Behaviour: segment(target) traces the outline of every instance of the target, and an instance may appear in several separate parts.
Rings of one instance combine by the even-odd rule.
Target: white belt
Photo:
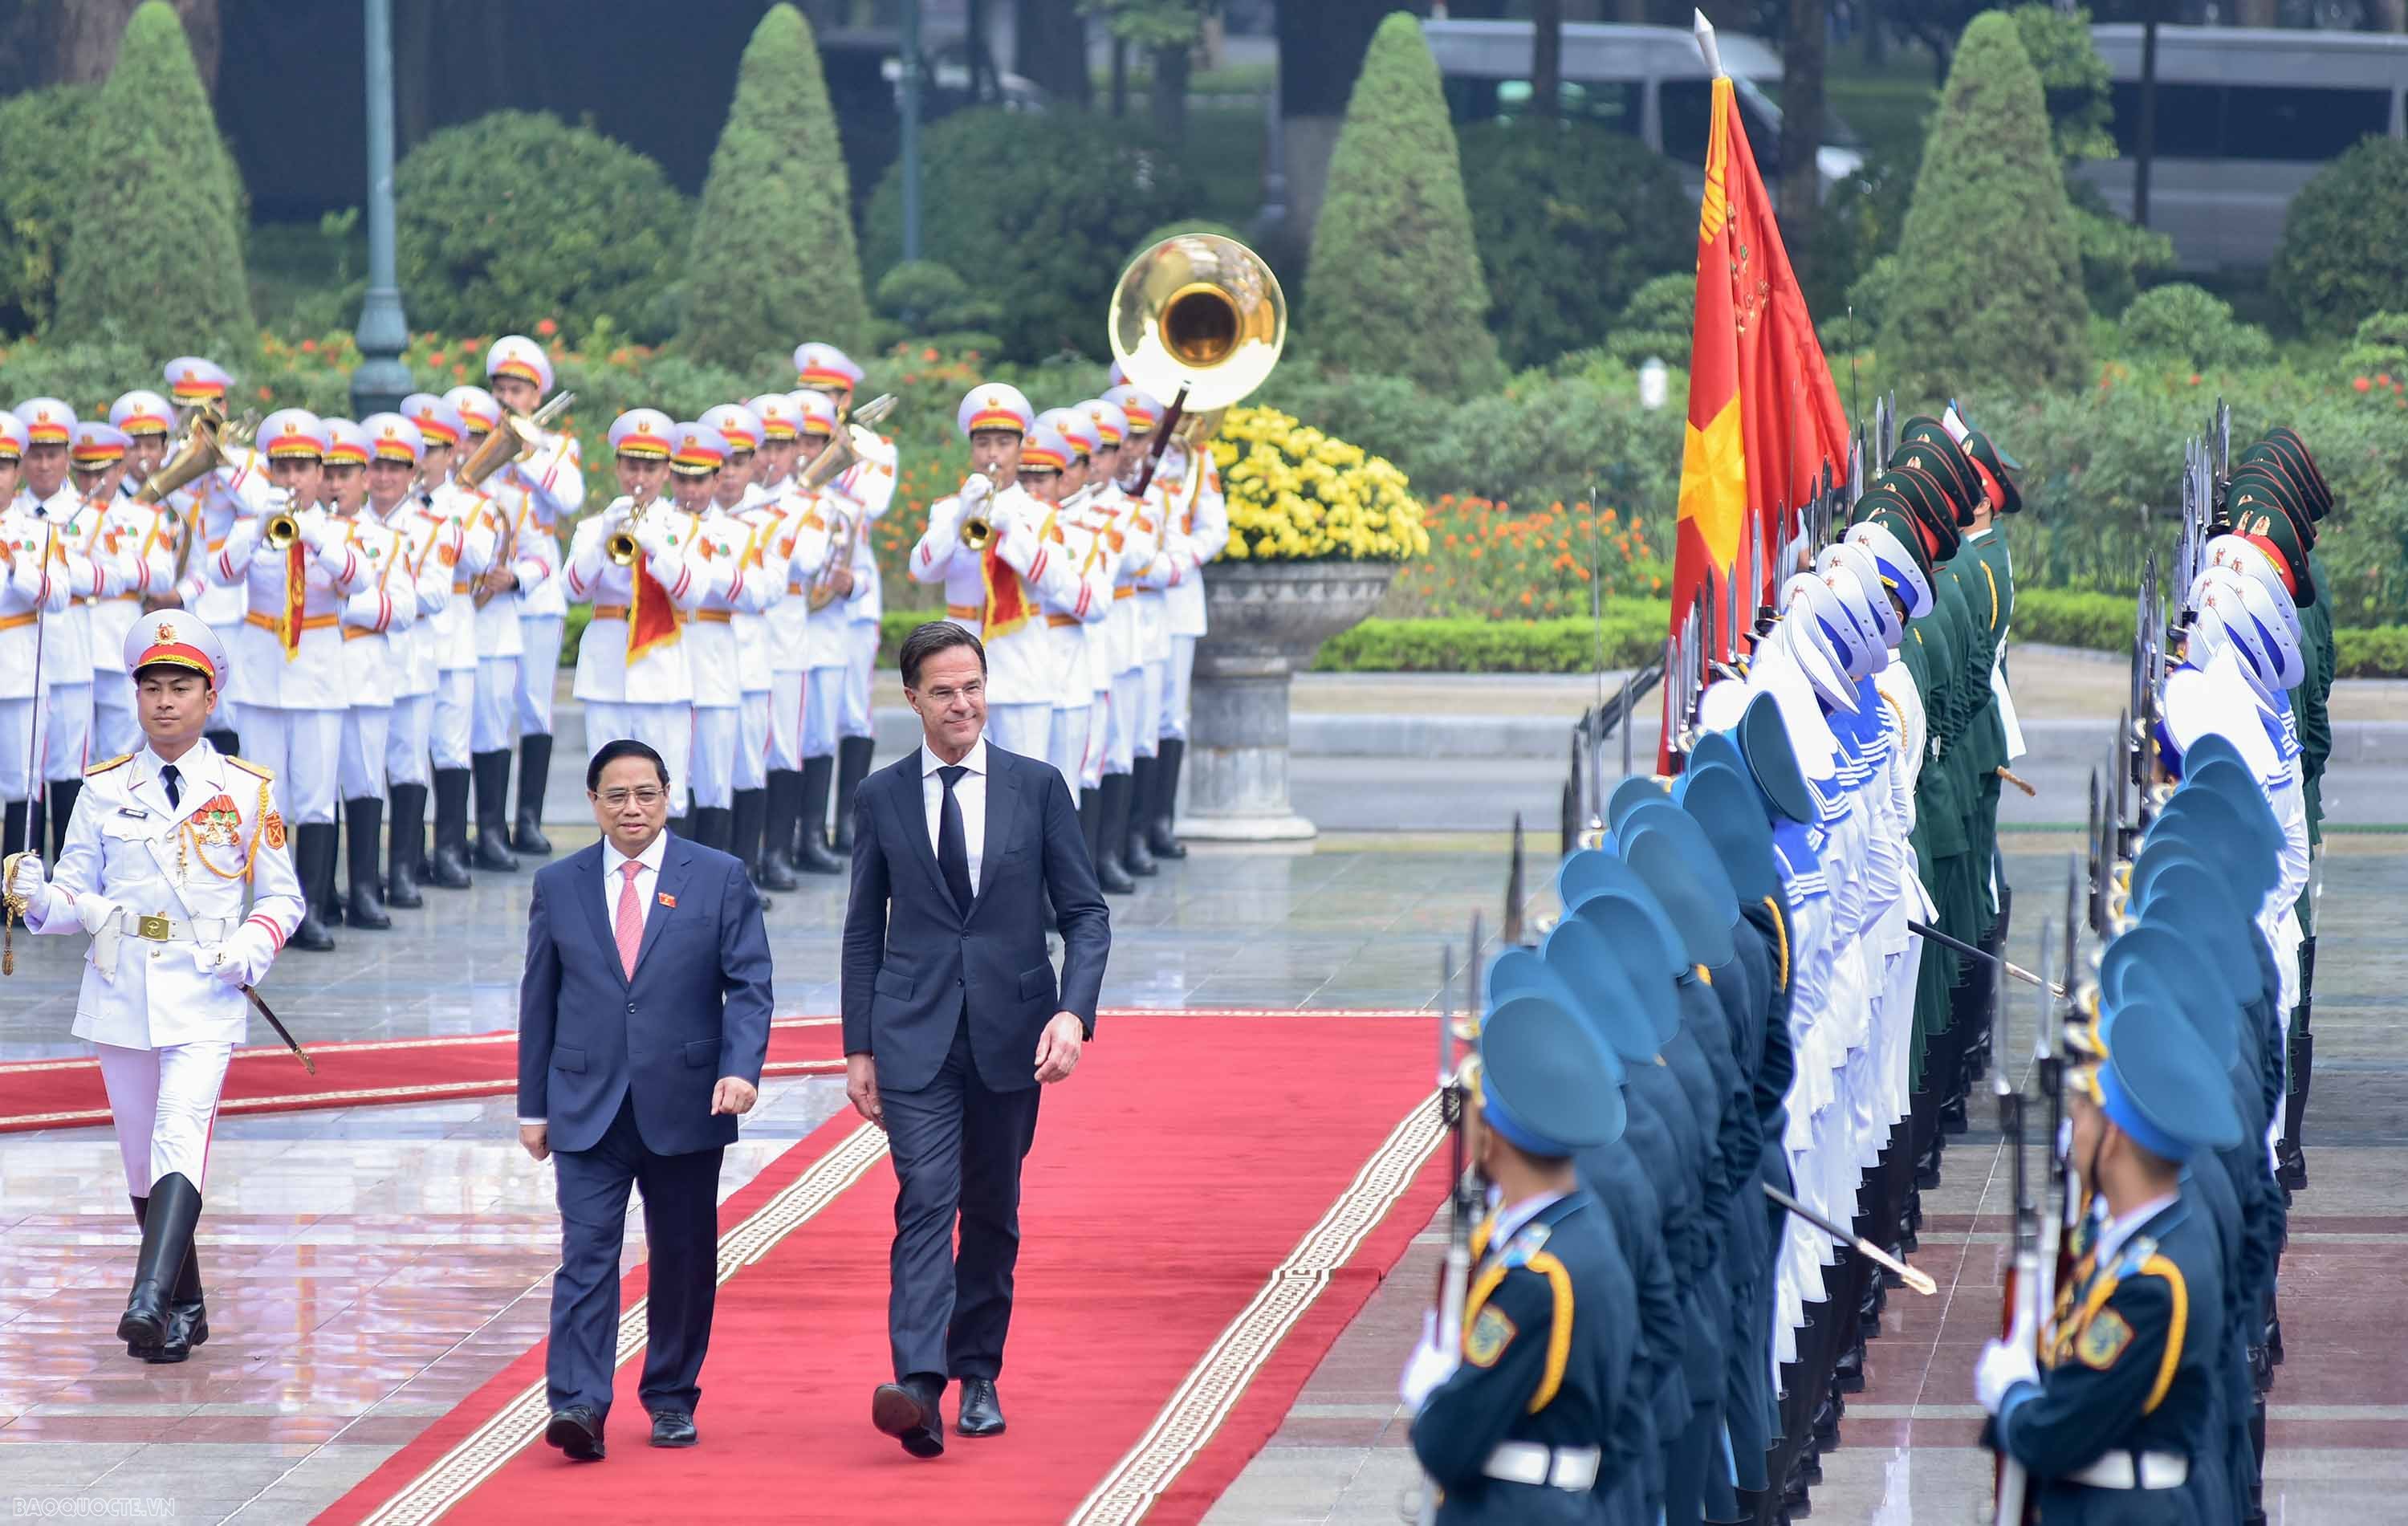
[[[224,942],[240,924],[232,918],[185,920],[164,914],[144,914],[121,906],[95,933],[92,953],[94,964],[113,978],[122,938],[134,937],[158,943],[192,943],[207,947]]]
[[[2107,1453],[2086,1468],[2068,1476],[2066,1481],[2096,1489],[2122,1490],[2154,1490],[2179,1488],[2188,1480],[2188,1458],[2175,1454],[2123,1450]]]
[[[1500,1443],[1484,1463],[1482,1472],[1487,1478],[1532,1486],[1551,1486],[1578,1494],[1593,1489],[1599,1472],[1602,1451],[1598,1447],[1551,1447],[1538,1443],[1511,1441]]]

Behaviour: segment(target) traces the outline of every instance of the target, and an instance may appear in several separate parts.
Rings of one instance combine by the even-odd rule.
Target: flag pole
[[[1710,73],[1718,79],[1727,76],[1720,60],[1714,28],[1701,9],[1693,9],[1693,32],[1701,57]]]

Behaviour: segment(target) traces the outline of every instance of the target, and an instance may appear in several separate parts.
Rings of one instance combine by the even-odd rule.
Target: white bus
[[[1561,111],[1636,137],[1672,162],[1692,195],[1700,194],[1711,113],[1711,79],[1690,32],[1672,27],[1568,22],[1563,26]],[[1529,109],[1534,43],[1529,21],[1431,21],[1422,22],[1455,120],[1459,124],[1516,116]],[[1769,184],[1779,179],[1780,108],[1766,92],[1779,89],[1783,68],[1778,52],[1759,37],[1724,32],[1717,37],[1720,58],[1733,83],[1750,147]],[[1825,140],[1815,155],[1825,190],[1860,166],[1863,158],[1843,126],[1827,108]]]
[[[2402,136],[2402,89],[2408,86],[2408,36],[2351,32],[2160,26],[2157,52],[2157,104],[2148,223],[2172,239],[2179,264],[2187,270],[2267,266],[2277,250],[2290,200],[2318,169],[2366,136]],[[2117,159],[2086,163],[2078,170],[2124,215],[2130,216],[2141,122],[2142,26],[2101,23],[2091,30],[2111,74]]]

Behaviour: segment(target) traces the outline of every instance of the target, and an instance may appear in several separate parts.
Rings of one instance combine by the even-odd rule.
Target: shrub
[[[1634,137],[1575,119],[1532,119],[1478,124],[1461,135],[1464,183],[1487,286],[1495,304],[1490,320],[1507,362],[1516,367],[1546,364],[1564,352],[1602,342],[1626,301],[1648,277],[1695,267],[1695,213],[1670,164]]]
[[[1896,302],[1900,273],[1899,256],[1888,252],[1872,261],[1848,288],[1845,300],[1856,319],[1878,334]]]
[[[742,56],[733,102],[703,190],[685,276],[680,346],[700,360],[738,367],[791,352],[801,324],[814,337],[850,349],[870,338],[869,310],[850,212],[851,190],[819,54],[810,25],[792,5],[781,3],[762,17]]]
[[[2125,311],[2118,327],[2122,348],[2128,354],[2158,355],[2182,360],[2201,370],[2266,363],[2272,355],[2272,341],[2261,329],[2236,321],[2230,304],[2198,285],[2178,282],[2154,288],[2137,298]]]
[[[1245,241],[1245,235],[1229,224],[1209,219],[1182,219],[1165,223],[1142,235],[1133,242],[1117,268],[1123,269],[1140,253],[1165,239],[1182,235],[1207,235]]]
[[[1645,516],[1581,501],[1518,509],[1504,502],[1445,494],[1429,504],[1424,519],[1431,545],[1427,555],[1401,569],[1381,609],[1387,614],[1453,616],[1499,620],[1587,615],[1598,598],[1612,609],[1630,599],[1661,598],[1670,570],[1651,536]],[[1659,521],[1656,533],[1668,534],[1672,522]]]
[[[1669,602],[1640,600],[1608,606],[1602,623],[1587,617],[1513,621],[1463,618],[1372,618],[1324,643],[1312,666],[1316,671],[1443,671],[1584,673],[1596,669],[1601,633],[1607,667],[1633,667],[1660,655],[1669,623]]]
[[[984,108],[957,112],[931,125],[923,141],[923,257],[977,276],[975,289],[1006,299],[999,327],[1007,356],[1031,362],[1067,351],[1090,356],[1106,353],[1103,311],[1126,253],[1144,233],[1191,210],[1197,199],[1192,179],[1180,162],[1127,122],[1075,112],[1027,113]],[[871,199],[864,233],[867,266],[883,273],[902,261],[900,165],[883,177]]]
[[[76,338],[114,336],[158,359],[249,337],[254,323],[244,266],[242,189],[237,172],[221,139],[179,18],[165,0],[147,0],[129,19],[114,68],[93,102],[84,143],[85,165],[107,166],[108,173],[83,176],[48,331]]]
[[[2163,233],[2133,224],[2113,211],[2097,187],[2086,181],[2068,180],[2068,192],[2085,293],[2094,311],[2111,316],[2121,314],[2146,283],[2174,270],[2175,259],[2172,239]]]
[[[2026,390],[2075,383],[2086,374],[2087,306],[2082,291],[2074,234],[2037,74],[2006,14],[1987,11],[1971,21],[1956,53],[1923,158],[1899,254],[1899,280],[1881,333],[1885,359],[1899,368],[1905,391],[1942,397],[1980,381]]]
[[[2012,624],[2013,641],[2099,651],[2128,651],[2134,632],[2135,610],[2133,595],[2050,588],[2028,588],[2017,584]]]
[[[1693,269],[1687,272],[1668,272],[1646,281],[1632,295],[1612,327],[1606,349],[1616,357],[1634,366],[1652,356],[1671,365],[1685,366],[1692,351],[1695,322],[1696,279]]]
[[[401,161],[395,175],[397,266],[411,322],[439,333],[520,332],[549,317],[577,341],[586,340],[607,318],[612,332],[657,341],[672,328],[670,280],[689,240],[687,208],[655,162],[588,128],[569,126],[547,114],[505,110],[432,133]]]
[[[2055,152],[2063,161],[2115,158],[2116,149],[2109,127],[2113,118],[2111,70],[2092,40],[2090,13],[2085,8],[2062,9],[2051,4],[2026,3],[2011,10],[2019,40],[2042,85]]]
[[[2374,627],[2335,630],[2337,676],[2347,678],[2396,678],[2408,676],[2408,626],[2386,626]]]
[[[1458,150],[1434,62],[1415,18],[1399,12],[1383,21],[1363,61],[1330,161],[1326,190],[1313,235],[1307,277],[1308,310],[1321,361],[1346,370],[1413,375],[1441,396],[1469,396],[1491,389],[1502,377],[1496,340],[1484,322],[1490,302],[1466,200]]]
[[[71,83],[30,91],[0,102],[0,143],[7,146],[0,161],[0,228],[7,236],[0,247],[0,334],[30,333],[42,328],[51,311],[75,207],[83,193],[89,116],[99,87]]]
[[[1001,321],[1002,306],[992,298],[974,295],[960,276],[939,262],[922,260],[898,264],[878,281],[874,298],[887,347],[908,340],[946,353],[974,352],[989,357],[999,353],[1003,343],[995,332]]]
[[[2408,311],[2377,311],[2358,324],[2351,346],[2343,355],[2342,369],[2346,373],[2368,374],[2389,372],[2395,375],[2408,373]]]
[[[2332,337],[2347,334],[2365,317],[2396,303],[2408,285],[2408,140],[2370,137],[2318,171],[2291,203],[2270,283],[2311,334]]]

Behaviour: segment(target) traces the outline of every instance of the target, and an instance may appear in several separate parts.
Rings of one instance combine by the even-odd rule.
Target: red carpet
[[[1437,1207],[1441,1192],[1426,1022],[1353,1015],[1136,1019],[1110,1023],[1077,1080],[1048,1094],[1025,1182],[1023,1246],[1010,1360],[1000,1387],[1012,1429],[985,1442],[952,1438],[944,1459],[916,1463],[867,1424],[869,1389],[889,1374],[884,1322],[894,1184],[879,1136],[839,1117],[783,1157],[722,1209],[722,1288],[697,1418],[704,1443],[693,1451],[652,1451],[636,1397],[641,1273],[630,1279],[609,1461],[576,1466],[542,1445],[542,1348],[531,1349],[320,1517],[322,1522],[463,1522],[936,1519],[1000,1522],[1194,1522],[1272,1432],[1313,1367]]]

